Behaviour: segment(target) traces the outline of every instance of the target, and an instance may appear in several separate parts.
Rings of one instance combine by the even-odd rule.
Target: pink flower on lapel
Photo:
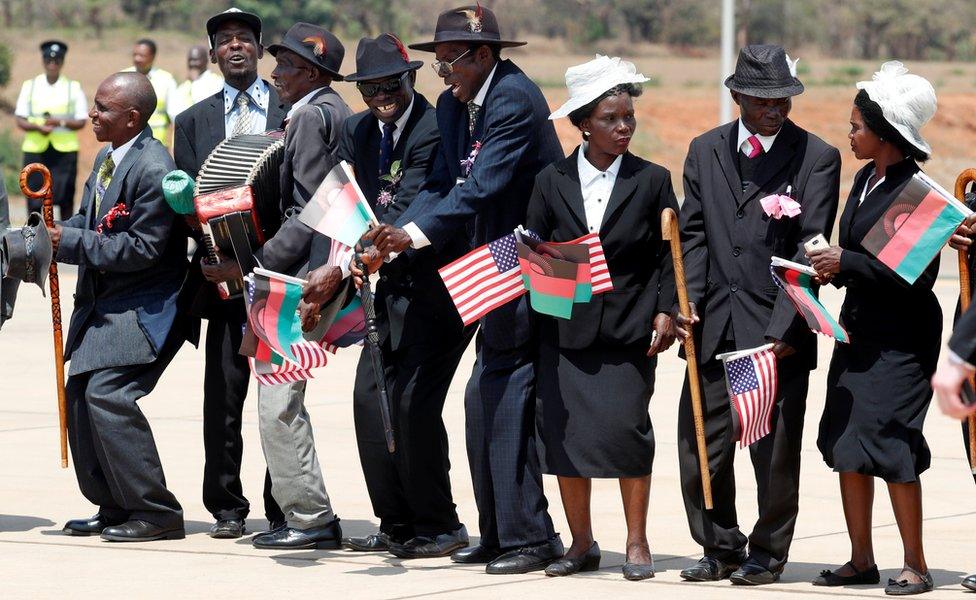
[[[790,185],[784,194],[773,194],[760,199],[761,204],[765,213],[772,218],[777,220],[784,217],[791,218],[798,216],[802,212],[800,204],[790,196],[792,188]]]
[[[124,202],[120,202],[112,207],[103,217],[100,222],[96,227],[96,233],[100,234],[104,233],[104,231],[112,229],[116,220],[120,218],[129,216],[130,213]]]
[[[471,152],[466,159],[459,161],[465,177],[470,176],[475,161],[483,144],[479,141],[475,141],[472,146]]]

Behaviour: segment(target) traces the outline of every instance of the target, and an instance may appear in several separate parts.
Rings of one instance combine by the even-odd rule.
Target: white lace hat
[[[937,108],[937,100],[935,90],[929,81],[920,76],[908,73],[908,69],[899,61],[888,61],[883,64],[880,71],[875,72],[871,81],[863,81],[856,84],[857,89],[866,91],[870,99],[880,106],[885,120],[893,127],[910,143],[927,154],[931,154],[931,146],[920,136],[919,129],[932,118]]]
[[[610,57],[597,54],[594,59],[586,63],[568,68],[565,75],[566,83],[570,96],[568,100],[550,115],[550,120],[554,120],[568,115],[575,110],[588,104],[609,90],[619,85],[626,84],[637,84],[649,81],[643,74],[638,73],[634,64],[617,57]]]

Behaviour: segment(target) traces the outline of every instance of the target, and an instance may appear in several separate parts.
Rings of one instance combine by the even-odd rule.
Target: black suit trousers
[[[744,551],[773,571],[786,563],[798,512],[800,457],[803,422],[808,388],[809,372],[795,356],[778,362],[778,396],[772,418],[771,433],[749,447],[757,486],[758,518],[748,539],[740,530],[735,507],[736,492],[734,466],[736,439],[735,412],[731,405],[721,361],[713,358],[700,365],[705,433],[709,461],[714,509],[709,511],[704,508],[693,416],[687,374],[682,394],[678,419],[679,465],[684,503],[692,536],[704,549],[704,554],[721,560],[736,560]],[[719,352],[735,349],[726,342]]]
[[[75,472],[82,494],[98,507],[101,514],[111,520],[141,519],[163,527],[183,527],[183,513],[179,502],[167,487],[156,445],[148,421],[136,402],[153,390],[159,378],[182,344],[185,335],[175,325],[153,363],[99,369],[71,376],[66,383],[68,410],[68,436]]]
[[[403,542],[415,535],[432,536],[456,530],[460,525],[452,495],[449,474],[448,438],[442,417],[442,412],[448,389],[462,356],[474,333],[474,328],[467,328],[458,335],[446,336],[435,342],[405,345],[393,351],[388,338],[381,346],[396,438],[396,453],[388,453],[379,407],[378,392],[369,349],[363,351],[357,368],[354,396],[354,415],[359,453],[374,514],[380,519],[380,530]]]
[[[242,412],[248,389],[250,374],[247,358],[239,354],[246,317],[243,300],[230,300],[222,303],[221,310],[214,310],[208,322],[205,345],[205,361],[203,418],[205,461],[203,483],[203,502],[208,511],[217,519],[246,519],[249,512],[249,503],[243,493],[240,475],[243,450],[242,425]],[[266,518],[270,521],[284,520],[281,510],[271,495],[271,478],[266,470],[264,485],[264,505]]]

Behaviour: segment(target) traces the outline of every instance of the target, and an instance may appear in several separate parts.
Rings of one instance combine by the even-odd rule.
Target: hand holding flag
[[[346,161],[342,161],[329,172],[299,216],[300,221],[317,231],[350,247],[354,247],[363,235],[373,226],[378,225],[378,221],[353,176],[350,168]]]

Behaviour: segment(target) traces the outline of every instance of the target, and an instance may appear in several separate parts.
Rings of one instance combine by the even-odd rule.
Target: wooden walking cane
[[[57,261],[52,259],[49,269],[49,281],[54,343],[55,366],[57,385],[61,467],[68,468],[67,409],[65,390],[64,356],[62,333],[62,322]],[[53,227],[53,198],[51,174],[47,167],[39,163],[31,163],[22,170],[20,176],[20,188],[25,197],[36,200],[40,199],[43,203],[42,213],[44,222],[47,227]],[[31,190],[28,185],[28,178],[35,173],[39,173],[42,178],[42,187],[38,190]]]
[[[701,386],[698,370],[697,357],[694,339],[689,333],[684,342],[697,447],[705,509],[711,510],[713,505],[707,449],[705,441]],[[662,238],[670,241],[680,311],[683,316],[690,317],[691,313],[687,289],[677,217],[673,209],[667,207],[662,213]]]
[[[966,311],[971,301],[970,273],[968,263],[968,250],[958,250],[958,262],[960,286],[960,309],[961,313]],[[972,473],[976,475],[976,415],[971,414],[967,419],[969,448],[969,461]],[[955,188],[955,196],[961,202],[965,202],[965,195],[967,184],[976,181],[976,168],[970,168],[962,172],[957,178]],[[976,377],[970,375],[969,382],[971,387],[976,393]]]

